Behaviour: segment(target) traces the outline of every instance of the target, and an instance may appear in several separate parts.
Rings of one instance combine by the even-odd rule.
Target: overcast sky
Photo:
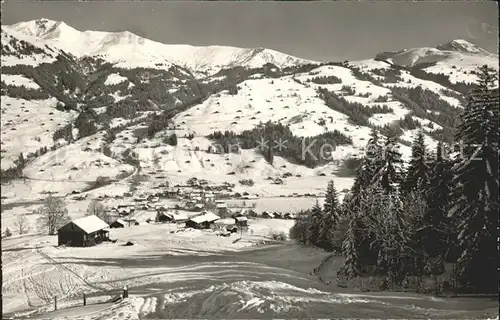
[[[478,44],[491,52],[498,53],[498,5],[494,2],[461,1],[453,2],[436,1],[422,2],[387,1],[333,2],[211,2],[188,1],[170,2],[63,2],[56,1],[44,2],[12,2],[7,0],[2,6],[2,18],[4,25],[41,18],[63,21],[79,30],[121,31],[127,30],[156,41],[172,44],[211,45],[226,45],[242,47],[266,47],[311,60],[335,61],[371,58],[378,52],[425,46],[435,46],[453,39],[462,38]]]

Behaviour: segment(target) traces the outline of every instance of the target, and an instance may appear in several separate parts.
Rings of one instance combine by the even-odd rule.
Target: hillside
[[[170,179],[182,182],[193,176],[236,183],[243,178],[250,177],[259,183],[242,189],[262,194],[271,192],[273,196],[314,187],[320,190],[328,179],[348,179],[344,185],[347,189],[356,165],[346,161],[361,153],[372,129],[398,136],[403,157],[408,158],[410,151],[409,144],[418,129],[422,128],[431,147],[439,140],[450,141],[452,124],[464,105],[464,95],[473,85],[475,78],[473,69],[483,64],[491,64],[498,57],[462,40],[456,40],[436,48],[419,48],[381,54],[373,59],[338,63],[315,63],[263,48],[249,49],[216,46],[200,47],[161,44],[127,32],[115,33],[77,30],[63,23],[42,19],[2,27],[2,149],[2,183],[13,182],[2,190],[2,198],[21,199],[27,184],[32,192],[30,198],[37,199],[47,190],[46,181],[62,181],[52,189],[62,193],[89,187],[100,177],[123,181],[138,168],[151,171],[160,170]],[[315,139],[334,145],[327,159],[301,159],[301,142],[311,143]],[[263,138],[276,145],[278,138],[288,143],[283,151],[276,148],[273,163],[258,149],[257,138]],[[225,149],[230,144],[239,143],[240,150],[226,155],[213,152],[218,145]],[[285,187],[274,188],[268,177],[280,177],[289,175]],[[319,143],[311,150],[320,152]],[[29,178],[23,182],[15,179]]]

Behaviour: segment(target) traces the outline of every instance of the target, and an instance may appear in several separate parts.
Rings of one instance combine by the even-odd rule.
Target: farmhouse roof
[[[215,214],[211,212],[207,212],[205,213],[197,216],[190,219],[192,221],[196,223],[211,222],[213,222],[220,219],[220,217]]]
[[[119,218],[117,219],[112,223],[118,223],[124,226],[126,225],[126,222],[123,220]]]
[[[188,220],[188,216],[184,213],[173,213],[172,215],[173,219],[177,221],[184,220]]]
[[[105,222],[95,215],[91,215],[81,218],[77,219],[71,222],[88,234],[104,229],[109,227],[109,225]]]
[[[244,216],[242,216],[234,218],[237,219],[235,220],[239,222],[242,221],[240,222],[244,221],[248,221],[248,218]]]
[[[235,223],[235,219],[233,218],[227,218],[225,219],[220,219],[216,221],[216,224],[221,225],[234,225]]]

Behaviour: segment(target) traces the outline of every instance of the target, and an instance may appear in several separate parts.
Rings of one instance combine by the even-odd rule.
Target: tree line
[[[213,150],[224,153],[238,152],[238,148],[245,149],[252,149],[257,148],[270,164],[272,164],[274,155],[278,155],[294,163],[306,166],[312,168],[330,161],[326,154],[321,157],[321,146],[328,144],[332,146],[347,145],[352,144],[352,140],[347,136],[337,130],[326,132],[316,136],[304,138],[295,136],[292,132],[289,126],[269,121],[250,130],[246,130],[238,134],[231,131],[222,132],[218,131],[211,134],[207,137],[222,147],[223,150]],[[276,144],[280,141],[284,142],[282,149]],[[308,147],[310,152],[303,152]]]
[[[341,252],[344,257],[344,264],[338,274],[339,278],[352,279],[358,276],[378,276],[384,279],[379,289],[388,289],[390,284],[405,287],[411,278],[418,278],[421,285],[422,277],[443,274],[445,263],[454,263],[456,271],[453,279],[464,292],[496,293],[498,289],[498,271],[497,226],[499,217],[498,196],[498,120],[499,102],[496,72],[485,66],[480,69],[478,88],[470,93],[466,108],[459,116],[455,139],[461,145],[448,145],[440,141],[435,150],[429,150],[424,141],[423,131],[419,132],[413,141],[411,159],[405,168],[393,137],[381,138],[374,129],[350,192],[340,202],[333,182],[328,183],[324,208],[318,204],[306,212],[296,222],[290,233],[291,237],[303,244]]]

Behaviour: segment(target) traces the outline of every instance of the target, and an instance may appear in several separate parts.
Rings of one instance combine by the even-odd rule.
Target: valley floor
[[[242,235],[233,234],[229,237],[218,237],[212,231],[189,230],[175,233],[177,226],[168,224],[144,225],[112,230],[111,237],[118,239],[117,243],[107,243],[88,248],[59,248],[55,246],[56,237],[30,235],[2,240],[3,280],[3,317],[26,314],[29,310],[39,308],[43,313],[29,317],[57,319],[67,317],[76,319],[101,319],[207,318],[338,317],[413,318],[484,318],[496,313],[496,301],[476,298],[448,299],[402,293],[358,293],[324,284],[310,273],[329,254],[317,249],[301,247],[290,243],[260,245],[272,231],[287,231],[294,222],[289,220],[259,219],[250,221],[250,231]],[[125,284],[129,286],[130,298],[114,304],[94,305],[121,293]],[[53,312],[53,298],[57,294],[59,311]],[[82,293],[87,292],[87,307],[82,306]],[[133,241],[135,246],[122,246],[127,241]],[[71,306],[80,307],[64,309]]]

